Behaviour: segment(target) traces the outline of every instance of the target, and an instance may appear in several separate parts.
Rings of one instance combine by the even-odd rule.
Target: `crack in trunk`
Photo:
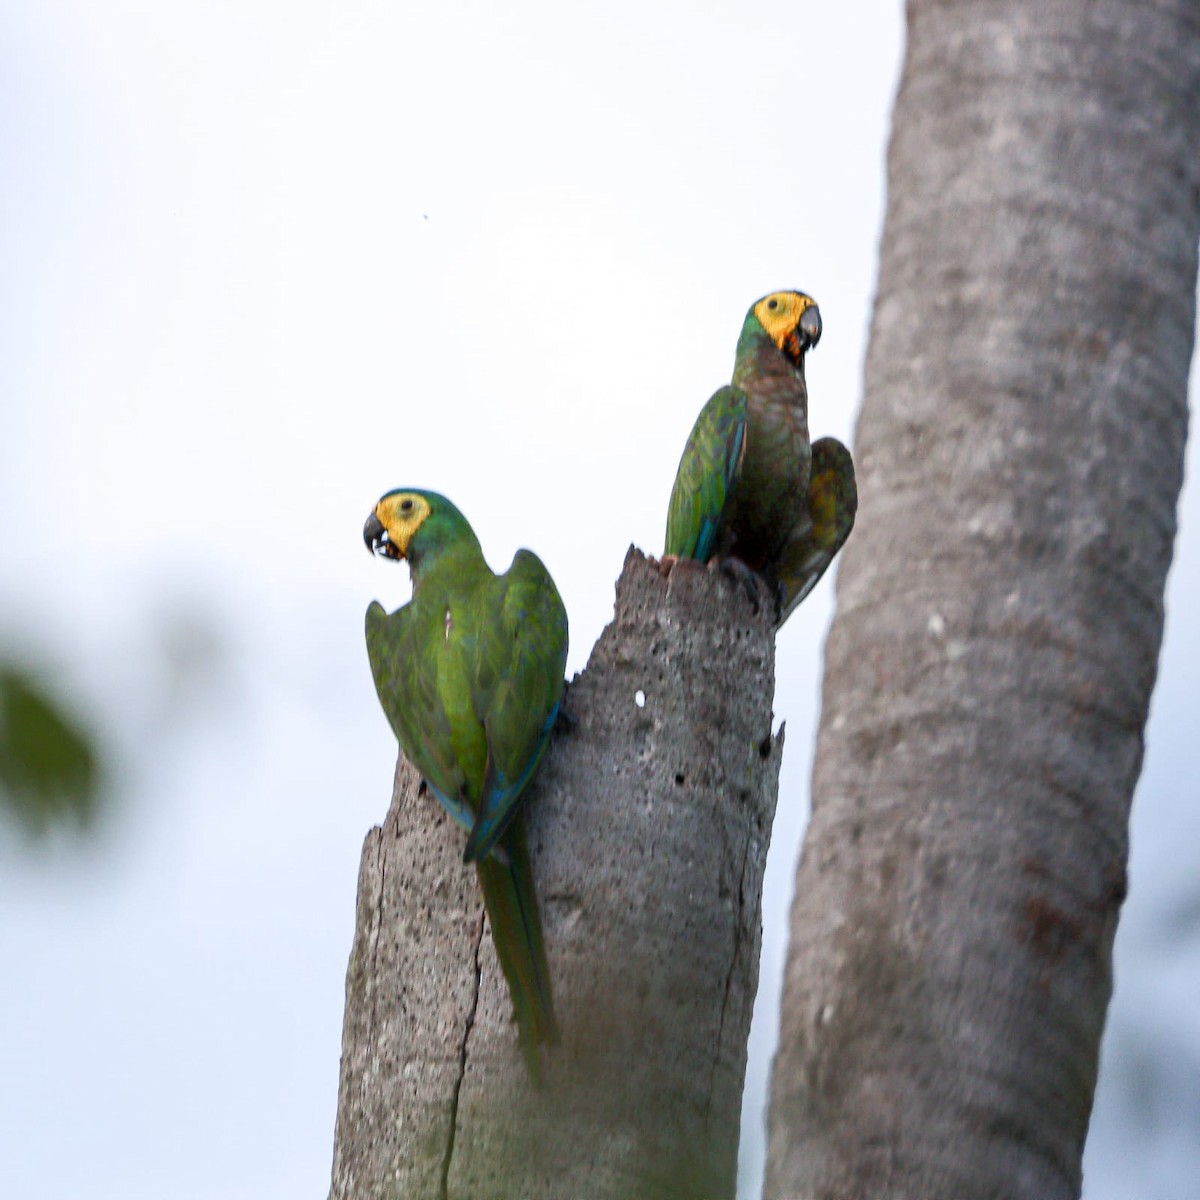
[[[456,1140],[458,1107],[461,1088],[465,1075],[468,1043],[474,1024],[479,1000],[482,970],[480,956],[484,925],[484,915],[482,911],[479,916],[473,951],[474,978],[471,1002],[464,1024],[463,1034],[459,1049],[459,1070],[453,1086],[450,1105],[450,1119],[445,1154],[443,1159],[439,1193],[442,1200],[448,1200],[448,1178]]]
[[[386,884],[387,856],[383,850],[383,843],[384,829],[380,829],[378,838],[374,839],[377,862],[379,866],[379,887],[374,907],[376,919],[371,942],[371,967],[370,978],[372,982],[370,1012],[368,1025],[369,1035],[373,1041],[376,1027],[379,972],[378,965],[378,953],[380,934],[383,923],[383,911],[385,902]]]
[[[745,905],[744,889],[746,870],[750,855],[751,838],[747,832],[743,850],[741,869],[738,882],[737,902],[733,934],[733,948],[725,981],[713,1059],[710,1068],[705,1112],[711,1112],[716,1070],[721,1060],[721,1052],[726,1014],[732,987],[741,950]]]

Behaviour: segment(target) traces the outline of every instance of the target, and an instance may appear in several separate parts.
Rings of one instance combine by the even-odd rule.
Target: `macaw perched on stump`
[[[371,552],[395,560],[408,559],[413,585],[412,601],[390,614],[373,601],[366,612],[366,645],[379,700],[401,747],[446,811],[469,832],[463,860],[476,864],[497,954],[509,987],[527,1067],[534,1084],[540,1082],[539,1044],[556,1042],[558,1035],[540,919],[521,813],[521,799],[549,741],[562,698],[568,641],[567,615],[558,592],[543,563],[530,550],[519,550],[507,572],[498,576],[488,568],[472,526],[446,498],[430,491],[399,489],[383,495],[366,521],[363,538]]]
[[[702,409],[683,452],[669,504],[663,565],[668,569],[677,559],[713,560],[745,580],[747,568],[766,582],[775,597],[778,627],[810,592],[850,533],[858,504],[854,470],[849,450],[833,437],[809,443],[804,354],[818,343],[823,329],[819,310],[812,298],[798,291],[781,291],[762,298],[747,313],[737,347],[732,384],[719,389]]]

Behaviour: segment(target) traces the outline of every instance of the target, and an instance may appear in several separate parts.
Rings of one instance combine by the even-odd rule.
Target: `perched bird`
[[[548,743],[561,703],[568,641],[567,615],[558,592],[541,560],[528,550],[519,550],[507,572],[498,576],[488,568],[473,528],[449,500],[433,492],[402,488],[383,495],[366,521],[363,539],[373,553],[409,564],[414,589],[410,602],[389,615],[376,600],[366,611],[366,643],[380,703],[403,750],[447,812],[468,831],[464,861],[475,862],[498,956],[508,983],[527,1067],[535,1084],[541,1079],[538,1044],[558,1039],[552,993],[521,811],[522,795]]]
[[[834,438],[823,438],[810,446],[804,366],[805,352],[818,343],[823,328],[817,304],[804,293],[782,290],[757,301],[747,313],[738,343],[732,384],[719,389],[700,412],[683,452],[669,504],[663,564],[669,567],[677,559],[716,560],[736,574],[747,568],[762,578],[774,594],[779,626],[809,593],[845,541],[853,525],[858,500],[850,451]]]

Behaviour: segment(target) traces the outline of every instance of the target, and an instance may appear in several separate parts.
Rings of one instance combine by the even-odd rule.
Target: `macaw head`
[[[798,291],[780,291],[768,295],[755,303],[747,315],[746,324],[748,328],[755,321],[794,366],[802,366],[805,351],[815,346],[821,337],[822,323],[818,306],[810,296]]]
[[[394,560],[407,559],[412,570],[416,571],[420,562],[427,556],[465,539],[478,546],[475,536],[465,518],[449,500],[434,492],[412,489],[397,489],[387,493],[378,501],[364,526],[363,535],[368,549],[374,554]]]

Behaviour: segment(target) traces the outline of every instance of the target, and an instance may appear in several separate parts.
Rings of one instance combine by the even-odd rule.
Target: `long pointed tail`
[[[509,860],[504,864],[491,855],[476,864],[498,957],[508,984],[529,1075],[535,1086],[541,1082],[541,1067],[538,1045],[556,1043],[559,1035],[555,1015],[539,911],[526,840],[523,815],[518,815],[500,840]]]

